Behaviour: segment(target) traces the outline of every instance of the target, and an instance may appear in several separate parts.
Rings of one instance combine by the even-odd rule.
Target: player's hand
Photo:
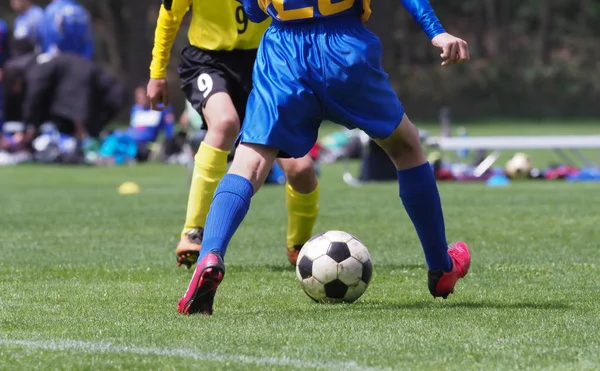
[[[442,53],[440,55],[443,61],[440,65],[445,66],[452,64],[459,64],[467,61],[470,59],[468,45],[466,41],[446,33],[442,33],[432,39],[432,44],[438,48],[442,49]]]
[[[147,88],[147,95],[151,102],[151,109],[158,111],[161,111],[167,107],[169,103],[169,99],[168,84],[167,79],[163,78],[159,79],[151,78],[148,83]]]

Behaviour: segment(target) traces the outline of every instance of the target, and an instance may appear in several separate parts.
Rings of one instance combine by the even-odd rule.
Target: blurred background
[[[524,134],[531,131],[530,124],[548,123],[548,133],[552,135],[552,128],[561,127],[556,134],[597,133],[600,111],[600,3],[592,0],[431,0],[432,4],[447,31],[468,40],[471,51],[471,63],[441,69],[438,52],[397,0],[373,1],[373,13],[368,25],[381,38],[384,49],[384,67],[389,73],[394,86],[412,119],[429,132],[463,136],[480,133],[485,134]],[[132,119],[132,107],[137,103],[143,105],[143,91],[135,91],[147,83],[154,32],[160,1],[134,0],[80,0],[77,4],[86,15],[79,20],[88,25],[75,29],[90,35],[89,45],[81,54],[109,77],[96,78],[91,85],[105,96],[111,96],[99,111],[106,112],[105,122],[98,123],[98,136],[118,127],[127,127]],[[173,48],[169,74],[172,101],[171,116],[162,117],[168,138],[176,138],[180,130],[182,141],[187,130],[186,102],[179,89],[179,79],[177,75],[178,55],[187,42],[188,17],[182,24],[179,36]],[[0,18],[6,22],[8,32],[19,37],[18,17],[23,15],[23,6],[40,6],[48,14],[48,1],[11,0],[0,3]],[[27,117],[5,118],[9,122],[24,122]],[[169,154],[182,151],[182,146],[176,142]],[[340,129],[326,125],[324,129],[325,135]],[[154,145],[165,133],[158,133],[148,145]],[[11,53],[3,50],[5,63],[9,63]],[[91,148],[97,148],[101,143],[87,144]],[[482,125],[488,125],[488,129],[477,129]],[[171,162],[185,162],[182,158]]]
[[[483,119],[491,117],[530,117],[541,118],[564,117],[592,117],[600,114],[600,51],[600,2],[588,0],[431,0],[432,5],[448,31],[466,39],[470,43],[472,62],[459,68],[440,69],[437,51],[428,43],[424,34],[396,0],[373,1],[373,14],[368,26],[380,36],[384,45],[385,67],[389,72],[397,90],[412,116],[422,118],[437,119],[437,112],[432,108],[451,104],[456,119]],[[131,89],[147,80],[154,28],[161,1],[133,0],[81,0],[80,2],[90,13],[93,26],[95,47],[94,58],[128,85]],[[174,46],[172,64],[173,93],[178,93],[176,71],[177,57],[186,40],[187,23],[183,22],[178,43]],[[9,0],[0,3],[0,17],[12,25],[17,14],[11,9]],[[33,1],[41,6],[46,6],[48,1]],[[184,105],[178,102],[177,109],[182,110]]]

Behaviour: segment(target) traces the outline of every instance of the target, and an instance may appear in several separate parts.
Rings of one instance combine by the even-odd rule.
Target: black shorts
[[[202,115],[202,110],[211,96],[222,91],[229,94],[236,109],[241,123],[245,115],[246,104],[252,87],[252,72],[258,50],[208,51],[189,45],[182,50],[180,65],[178,70],[182,83],[182,90],[194,108]]]

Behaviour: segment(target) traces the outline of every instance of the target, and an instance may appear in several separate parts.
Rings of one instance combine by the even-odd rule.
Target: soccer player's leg
[[[254,86],[248,100],[246,115],[239,140],[240,144],[228,173],[223,178],[216,189],[207,219],[198,264],[186,292],[179,302],[178,313],[189,314],[198,313],[211,314],[216,290],[224,275],[225,267],[222,262],[231,239],[245,217],[250,207],[251,198],[264,182],[276,156],[304,157],[316,141],[321,118],[321,108],[312,90],[301,83],[297,75],[289,66],[296,61],[285,59],[293,53],[286,50],[276,55],[266,55],[265,45],[269,46],[269,53],[273,52],[272,48],[294,48],[293,44],[279,39],[283,33],[275,32],[270,36],[268,30],[259,51],[254,71]],[[270,71],[273,65],[278,65],[278,73],[274,74]]]
[[[442,207],[436,182],[430,165],[426,160],[419,138],[418,131],[405,115],[404,110],[381,66],[381,45],[379,39],[365,28],[347,36],[340,47],[357,51],[355,55],[347,58],[348,67],[339,79],[333,79],[329,91],[330,101],[328,105],[332,119],[350,126],[362,129],[384,149],[396,166],[401,200],[416,230],[424,251],[429,271],[428,277],[430,293],[435,297],[446,297],[453,292],[456,281],[466,275],[470,265],[470,255],[467,245],[462,242],[447,245]]]
[[[289,262],[295,266],[299,252],[302,247],[312,236],[312,231],[318,215],[319,187],[316,172],[312,158],[308,155],[298,159],[280,159],[279,162],[285,172],[287,181],[286,186],[286,204],[288,216],[288,220],[286,244],[286,249]]]
[[[178,265],[185,265],[189,268],[196,263],[201,246],[206,219],[215,189],[227,170],[227,158],[239,132],[240,122],[237,112],[229,93],[228,82],[224,73],[207,63],[209,56],[194,48],[188,48],[182,55],[182,60],[180,70],[184,92],[191,103],[202,115],[208,128],[206,136],[198,149],[194,159],[194,165],[187,206],[186,218],[180,241],[176,249],[176,256]]]
[[[214,197],[208,216],[204,234],[204,238],[198,264],[186,291],[178,303],[178,312],[182,314],[204,314],[211,315],[213,311],[213,304],[216,291],[225,274],[225,267],[223,259],[228,245],[233,235],[245,217],[249,209],[251,198],[264,182],[279,151],[274,148],[262,145],[241,143],[239,146],[228,174],[223,177],[215,192]]]
[[[444,220],[441,202],[436,182],[431,166],[426,160],[419,138],[418,130],[410,121],[405,114],[400,124],[387,138],[377,140],[378,144],[385,150],[395,164],[398,171],[399,193],[405,208],[414,225],[424,250],[429,269],[428,276],[428,284],[430,292],[433,296],[446,298],[449,294],[454,292],[454,288],[458,280],[466,275],[469,269],[471,260],[468,246],[462,241],[451,243],[447,248]]]

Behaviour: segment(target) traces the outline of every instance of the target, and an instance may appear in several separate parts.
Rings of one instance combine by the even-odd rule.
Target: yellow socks
[[[194,161],[194,167],[188,200],[186,220],[182,235],[194,228],[204,227],[206,219],[215,190],[221,180],[227,171],[227,158],[230,152],[218,149],[202,142],[196,155]]]
[[[297,245],[302,245],[312,237],[312,230],[317,218],[319,209],[318,205],[319,195],[319,183],[315,190],[308,194],[302,194],[297,192],[288,184],[286,184],[286,203],[288,215],[287,243],[287,247],[291,248]]]

